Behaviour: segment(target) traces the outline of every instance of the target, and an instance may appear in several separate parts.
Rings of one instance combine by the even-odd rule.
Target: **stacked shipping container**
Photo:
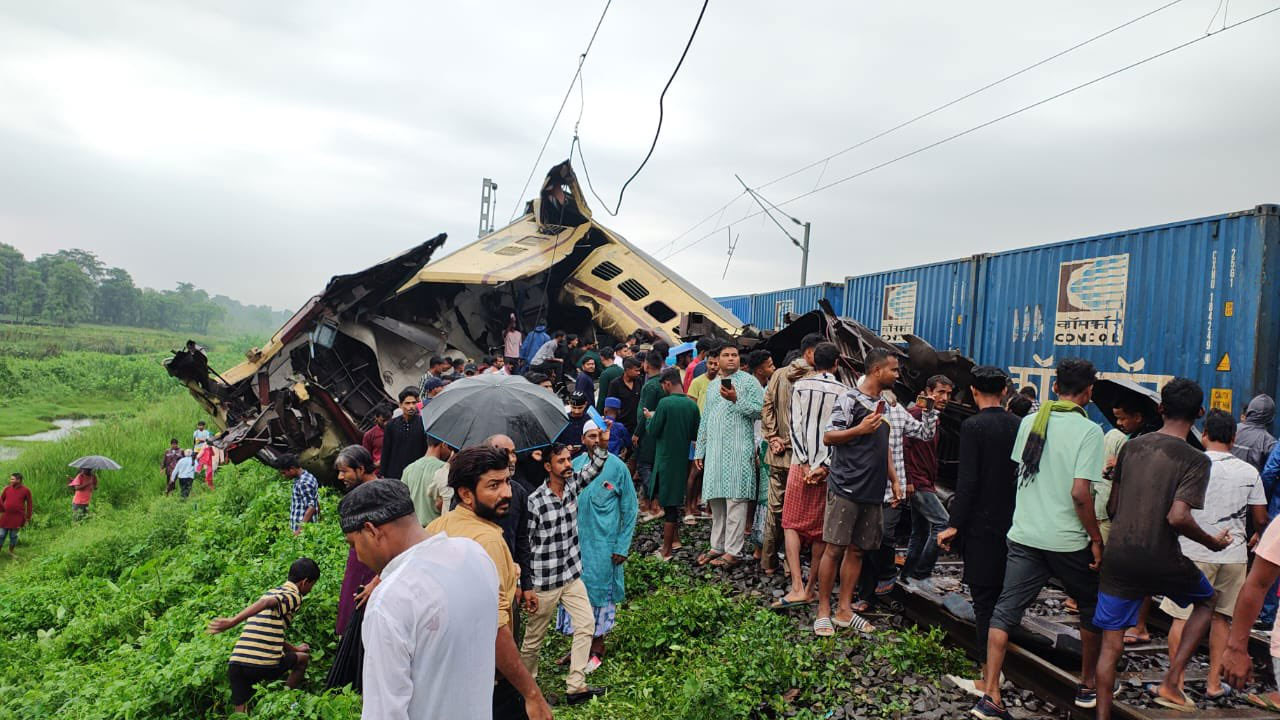
[[[813,285],[750,295],[741,295],[715,299],[722,305],[734,313],[746,324],[751,324],[762,330],[777,330],[785,324],[783,320],[787,313],[803,314],[818,308],[818,299],[826,299],[839,311],[844,305],[844,285],[840,283],[822,283]]]
[[[1210,404],[1239,414],[1253,394],[1280,392],[1280,290],[1271,285],[1280,270],[1280,205],[1261,205],[1251,210],[957,260],[848,278],[844,285],[843,313],[894,341],[913,333],[941,349],[956,348],[980,363],[1004,366],[1019,385],[1035,385],[1043,397],[1049,394],[1056,362],[1075,355],[1093,360],[1103,377],[1126,378],[1157,389],[1174,376],[1193,377],[1205,390]],[[756,327],[772,329],[777,304],[797,290],[752,296]],[[795,305],[796,313],[812,309],[807,301]]]

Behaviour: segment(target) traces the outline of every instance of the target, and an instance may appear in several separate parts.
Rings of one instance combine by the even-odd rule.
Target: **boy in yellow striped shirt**
[[[300,685],[310,658],[308,644],[292,645],[285,641],[285,632],[302,600],[312,589],[319,576],[319,567],[311,558],[300,558],[291,565],[286,583],[268,591],[257,601],[232,618],[214,618],[207,627],[210,634],[217,634],[245,622],[245,627],[235,645],[229,660],[228,673],[235,712],[244,713],[258,683],[274,681],[288,673],[287,686],[294,689]]]

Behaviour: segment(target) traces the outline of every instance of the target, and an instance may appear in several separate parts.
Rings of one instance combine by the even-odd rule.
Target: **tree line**
[[[245,305],[224,295],[211,296],[191,283],[181,282],[171,291],[137,287],[128,271],[118,267],[108,267],[92,252],[79,248],[42,255],[29,261],[13,246],[0,243],[0,318],[21,322],[44,322],[63,325],[87,323],[141,327],[202,334],[223,332],[238,333],[264,333],[274,331],[291,315],[288,311],[276,311],[267,306]]]

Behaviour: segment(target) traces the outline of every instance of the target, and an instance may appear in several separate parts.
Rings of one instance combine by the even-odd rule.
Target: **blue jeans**
[[[947,527],[949,516],[935,492],[923,492],[917,491],[911,497],[911,535],[904,567],[904,574],[908,577],[923,579],[931,576],[937,560],[939,550],[936,542],[937,534]]]
[[[2,546],[7,535],[11,551],[18,543],[19,529],[10,529],[0,528],[0,546]]]
[[[1261,611],[1259,615],[1258,622],[1263,624],[1270,625],[1275,621],[1278,607],[1280,607],[1280,597],[1277,596],[1277,590],[1280,585],[1280,580],[1271,585],[1264,599]]]

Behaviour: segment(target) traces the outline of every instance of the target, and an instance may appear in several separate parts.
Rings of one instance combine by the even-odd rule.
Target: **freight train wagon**
[[[844,314],[898,342],[906,333],[919,336],[940,348],[957,348],[979,363],[1003,366],[1019,385],[1034,385],[1043,397],[1049,395],[1055,364],[1067,356],[1085,357],[1095,363],[1102,377],[1126,378],[1157,389],[1177,375],[1197,380],[1205,390],[1209,405],[1239,414],[1255,393],[1277,394],[1280,357],[1280,289],[1273,285],[1280,267],[1280,205],[1261,205],[1249,210],[846,279]]]

